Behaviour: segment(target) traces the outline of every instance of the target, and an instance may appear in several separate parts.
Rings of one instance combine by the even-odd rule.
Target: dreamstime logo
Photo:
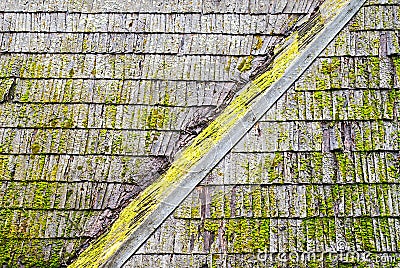
[[[351,263],[357,263],[361,262],[372,263],[380,263],[380,264],[393,262],[397,260],[396,257],[387,253],[379,254],[373,254],[367,251],[360,252],[348,250],[347,244],[343,241],[340,241],[337,246],[338,250],[334,250],[319,252],[290,252],[276,253],[263,251],[259,251],[256,258],[258,263],[277,262],[285,263],[288,262],[313,262],[311,261],[323,262],[327,260],[334,262]]]

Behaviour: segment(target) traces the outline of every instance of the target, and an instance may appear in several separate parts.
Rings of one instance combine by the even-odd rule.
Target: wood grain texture
[[[125,261],[138,247],[164,220],[195,186],[232,147],[241,137],[241,133],[246,131],[254,124],[251,120],[256,121],[287,89],[323,49],[361,5],[361,2],[346,2],[334,3],[328,1],[321,6],[321,10],[311,15],[306,19],[309,23],[301,24],[282,46],[276,48],[277,55],[272,66],[265,65],[267,69],[255,74],[256,78],[244,88],[240,92],[231,104],[227,106],[220,116],[209,125],[183,152],[181,156],[163,176],[158,181],[148,188],[120,214],[120,218],[116,221],[109,233],[90,246],[71,266],[82,266],[95,263],[95,265],[120,267]],[[248,59],[238,66],[241,71],[247,70],[252,58]],[[204,236],[205,248],[209,247],[210,235]],[[211,224],[209,228],[215,228],[215,224]],[[271,84],[273,89],[266,90]],[[193,172],[190,177],[187,172]],[[259,99],[252,102],[259,95]]]
[[[397,53],[391,54],[387,48],[394,46],[391,36],[392,29],[377,29],[365,24],[364,15],[367,9],[376,8],[380,13],[369,13],[369,22],[382,19],[381,14],[398,8],[398,4],[390,1],[368,1],[358,13],[296,82],[221,161],[125,265],[130,267],[140,260],[136,266],[154,265],[158,261],[163,267],[176,267],[191,260],[200,260],[198,267],[310,267],[337,267],[343,264],[339,255],[343,253],[371,253],[377,258],[386,259],[385,263],[372,259],[355,258],[350,261],[354,267],[388,265],[397,266],[399,262],[398,245],[399,182],[398,91]],[[159,247],[164,231],[175,226],[175,247],[172,252]],[[359,45],[353,38],[364,41]],[[311,258],[301,259],[303,255]]]

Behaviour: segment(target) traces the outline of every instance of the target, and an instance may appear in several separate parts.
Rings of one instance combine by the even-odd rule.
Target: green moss
[[[306,236],[308,244],[308,248],[314,248],[315,246],[316,227],[316,218],[308,218],[310,219],[305,219],[304,221],[307,229]]]
[[[336,108],[335,120],[341,120],[345,118],[346,112],[344,109],[346,101],[346,98],[342,96],[336,95]]]
[[[193,219],[202,217],[201,216],[200,210],[201,211],[200,205],[196,205],[198,206],[192,206],[191,209],[191,218]]]
[[[316,185],[307,185],[306,188],[306,197],[307,211],[307,215],[308,217],[312,217],[316,215],[318,215],[318,208],[316,205],[316,204],[320,204],[320,197],[317,193],[316,195],[317,188],[318,189]]]
[[[25,102],[29,101],[30,96],[31,92],[30,94],[33,85],[32,80],[27,80],[26,83],[26,88],[20,99],[21,102]]]
[[[231,201],[229,197],[229,195],[224,195],[224,217],[226,218],[230,218],[232,213],[230,201]]]
[[[12,79],[1,79],[0,82],[0,101],[4,101],[4,96],[8,94],[11,87],[14,82],[14,80]]]
[[[120,81],[116,81],[112,82],[107,91],[107,93],[104,100],[106,104],[117,104],[121,103],[122,95],[121,97],[123,85],[123,80],[118,80]]]
[[[253,216],[257,218],[261,217],[262,211],[262,196],[261,189],[260,187],[256,187],[252,192],[252,206]]]
[[[311,154],[312,173],[311,175],[313,179],[309,180],[311,181],[320,182],[323,180],[322,167],[323,169],[323,154],[320,152],[314,152],[312,153]]]
[[[74,120],[70,118],[68,119],[67,119],[62,123],[62,127],[67,128],[72,128],[74,124],[73,121]]]
[[[226,66],[224,68],[225,71],[228,72],[230,71],[232,62],[232,58],[230,57],[227,62]]]
[[[248,214],[252,213],[252,206],[251,197],[251,193],[250,193],[247,191],[245,191],[243,195],[243,205],[246,215],[250,215]]]
[[[339,33],[337,37],[335,38],[334,43],[335,50],[338,51],[343,49],[343,47],[347,48],[346,36],[345,35],[344,33]],[[349,53],[348,49],[346,50],[346,54],[348,54]]]
[[[365,83],[365,86],[368,86],[369,83],[370,73],[368,69],[370,67],[368,66],[369,62],[367,60],[363,59],[359,59],[357,63],[356,64],[356,72],[357,78],[356,76],[356,81],[361,81],[359,82]]]
[[[235,237],[238,235],[236,233],[238,229],[238,226],[237,221],[239,220],[234,219],[230,219],[226,221],[225,226],[225,232],[224,232],[226,239],[227,242],[231,244],[235,241]]]
[[[333,110],[331,109],[332,103],[331,96],[331,92],[325,91],[323,91],[325,89],[325,85],[322,90],[322,91],[318,90],[318,91],[313,92],[314,102],[316,106],[316,108],[319,114],[323,114],[325,110]]]
[[[82,51],[84,51],[84,52],[88,50],[89,46],[88,45],[88,38],[87,40],[85,35],[82,43]]]
[[[389,92],[388,97],[388,99],[385,104],[386,104],[386,113],[388,117],[389,118],[393,118],[394,112],[394,104],[397,98],[396,97],[398,93],[395,91],[398,91],[394,88]]]
[[[106,122],[113,128],[115,128],[116,123],[117,107],[116,105],[107,105],[105,110],[105,114]]]
[[[263,238],[260,233],[260,222],[253,218],[251,218],[247,221],[249,222],[248,227],[248,233],[247,237],[248,241],[248,252],[253,252],[251,253],[259,252],[261,249],[260,241],[264,239]]]
[[[149,151],[151,146],[154,142],[158,140],[158,139],[161,134],[160,132],[155,130],[163,129],[167,127],[172,119],[171,112],[169,107],[163,107],[155,106],[150,108],[150,110],[145,112],[142,116],[142,119],[144,123],[145,127],[151,131],[146,132],[145,141],[145,147],[146,151]],[[163,105],[168,106],[170,105],[170,96],[167,89],[164,98],[159,103]]]
[[[253,50],[260,50],[262,47],[264,42],[262,38],[260,37],[262,36],[257,35],[255,36],[256,42],[253,47]]]
[[[119,154],[121,151],[121,147],[123,142],[122,133],[118,132],[119,133],[115,133],[113,139],[111,151],[114,154]]]
[[[369,86],[371,88],[379,88],[380,80],[380,63],[381,61],[379,57],[370,57],[369,60],[370,77]],[[378,38],[378,48],[380,44]]]
[[[38,152],[41,150],[41,146],[37,143],[33,143],[31,146],[31,152],[34,154],[40,153]]]
[[[318,77],[315,77],[316,86],[316,90],[324,90],[328,89],[326,81],[328,81],[324,78]]]
[[[151,108],[150,112],[147,117],[146,120],[146,127],[150,129],[157,129],[165,127],[167,125],[169,117],[169,109],[168,109],[157,107],[153,108]]]
[[[13,149],[13,141],[16,135],[16,131],[14,130],[9,132],[2,137],[3,141],[4,142],[0,143],[0,152],[11,152]]]
[[[36,182],[34,187],[35,187],[34,201],[32,205],[33,205],[34,208],[43,209],[50,209],[51,207],[51,197],[56,186],[54,184],[50,184],[47,182]],[[45,222],[43,226],[47,225],[46,224]]]
[[[68,255],[62,252],[61,248],[64,247],[63,240],[55,239],[47,240],[37,239],[37,233],[25,240],[26,230],[19,225],[19,226],[14,225],[9,227],[14,231],[8,233],[9,237],[5,239],[4,236],[0,239],[0,263],[6,267],[15,267],[17,262],[19,266],[28,267],[35,267],[39,268],[50,267],[61,267],[61,260]],[[7,211],[1,210],[0,215],[1,219],[6,219],[4,216],[8,218],[7,220],[11,220],[10,214],[15,214],[11,210]],[[37,214],[30,213],[29,214],[21,213],[21,219],[34,218]],[[43,221],[46,217],[39,217],[38,220]],[[49,254],[43,250],[51,248]]]
[[[260,220],[260,230],[259,249],[262,251],[269,249],[270,245],[270,219],[264,219]]]
[[[245,182],[249,182],[250,176],[251,176],[250,171],[250,164],[248,159],[246,159],[241,163],[239,164],[240,166],[243,170],[242,173],[243,171],[243,177],[245,178],[243,178]]]
[[[220,226],[220,222],[218,220],[206,219],[204,221],[204,230],[215,233],[215,234],[217,233]]]
[[[337,160],[337,164],[339,169],[339,174],[340,176],[345,182],[350,181],[350,182],[355,180],[355,169],[352,156],[350,153],[335,152],[335,159]]]
[[[271,182],[275,181],[279,179],[283,179],[283,162],[284,160],[283,153],[278,152],[274,154],[274,157],[272,162],[268,156],[265,160],[265,165],[264,165],[267,169],[269,182]]]
[[[337,225],[335,221],[335,218],[326,218],[326,224],[328,225],[325,225],[328,230],[329,235],[328,236],[328,241],[332,244],[336,244],[337,239],[336,238],[336,234],[337,232],[336,227]]]
[[[280,147],[280,143],[281,145],[283,142],[283,144],[288,141],[289,141],[289,132],[281,131],[280,133],[279,131],[277,142],[278,143],[278,147]]]
[[[61,130],[60,133],[60,139],[59,139],[57,151],[60,153],[64,153],[66,149],[68,136],[68,131],[66,130]]]
[[[339,58],[337,57],[333,57],[329,63],[327,59],[324,59],[322,62],[321,72],[325,75],[330,75],[334,72],[336,72],[339,70],[340,66],[341,63]]]
[[[240,72],[244,72],[250,70],[252,66],[252,61],[253,63],[254,56],[251,55],[241,61],[237,67],[237,68]]]
[[[210,211],[211,209],[211,217],[214,218],[222,218],[224,215],[224,192],[222,191],[218,191],[214,193],[213,194],[211,198]]]
[[[75,73],[74,69],[72,68],[71,68],[68,74],[69,77],[73,77]]]
[[[387,167],[388,177],[388,181],[397,181],[397,180],[400,176],[399,164],[398,163],[396,160],[396,158],[393,154],[389,153],[386,154]]]
[[[395,69],[396,72],[398,77],[400,77],[400,57],[392,57],[392,59]]]
[[[317,242],[318,240],[318,244],[324,245],[327,237],[327,229],[325,225],[324,227],[324,223],[323,219],[325,218],[316,218],[315,221],[315,237]]]
[[[64,89],[63,101],[64,103],[68,103],[72,101],[74,96],[73,80],[72,79],[68,79],[65,84]]]

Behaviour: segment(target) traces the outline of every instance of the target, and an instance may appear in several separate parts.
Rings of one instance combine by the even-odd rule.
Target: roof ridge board
[[[171,167],[154,183],[145,190],[130,204],[123,210],[118,219],[112,226],[109,232],[101,237],[87,248],[70,267],[85,267],[89,266],[110,267],[121,267],[141,246],[209,172],[233,147],[247,132],[271,107],[288,89],[296,81],[362,6],[366,0],[326,0],[318,9],[320,19],[312,21],[316,23],[301,37],[297,30],[288,38],[280,53],[276,58],[272,67],[253,81],[248,83],[245,90],[233,100],[218,117],[183,150]]]

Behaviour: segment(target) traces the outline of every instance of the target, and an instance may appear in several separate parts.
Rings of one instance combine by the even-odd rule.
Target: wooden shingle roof
[[[398,267],[400,261],[399,250],[399,166],[398,83],[400,75],[398,67],[397,33],[394,29],[399,5],[395,3],[370,1],[365,4],[356,15],[305,72],[273,106],[211,171],[196,188],[127,262],[124,267],[151,267],[159,265],[169,267]]]
[[[336,267],[343,262],[375,267],[378,259],[387,258],[395,268],[398,262],[399,143],[398,134],[398,85],[400,69],[398,37],[400,3],[393,0],[343,1],[178,1],[29,1],[7,0],[0,4],[0,244],[0,262],[7,267],[61,267],[75,260],[71,267],[253,267],[261,266],[304,267],[319,265]],[[372,254],[368,260],[338,260],[342,252]],[[309,254],[311,259],[295,262],[286,259],[289,254]],[[292,60],[299,63],[296,76],[284,72]],[[246,106],[236,114],[235,100],[244,100]],[[272,82],[282,80],[286,81],[287,88],[275,86]],[[258,102],[260,94],[268,102]],[[266,82],[265,77],[279,80]],[[330,253],[324,261],[316,261]]]
[[[255,3],[248,1],[190,1],[31,1],[7,0],[0,3],[0,155],[1,163],[0,222],[0,263],[10,266],[61,266],[109,227],[124,206],[163,173],[174,160],[174,154],[201,131],[231,99],[242,83],[248,80],[250,63],[262,60],[274,46],[280,43],[298,20],[315,8],[317,1],[298,2]]]

